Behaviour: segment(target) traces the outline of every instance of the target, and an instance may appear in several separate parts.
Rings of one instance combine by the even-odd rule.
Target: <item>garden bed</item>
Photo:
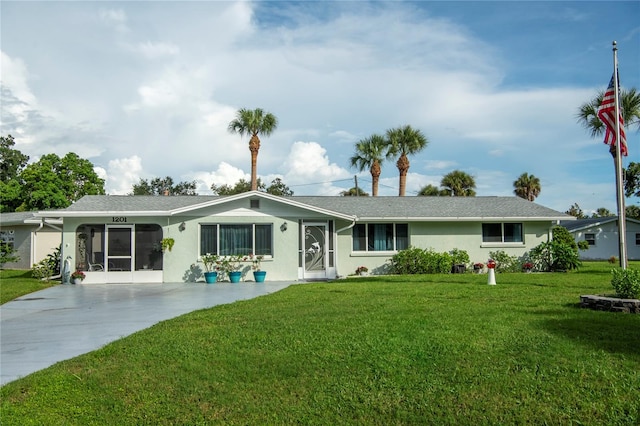
[[[580,298],[580,306],[587,309],[616,312],[635,313],[640,314],[640,299],[625,299],[607,296],[589,295],[582,295]]]

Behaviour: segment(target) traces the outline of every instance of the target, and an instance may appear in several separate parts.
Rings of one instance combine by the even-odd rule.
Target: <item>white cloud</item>
[[[180,54],[180,47],[172,43],[154,42],[146,41],[146,42],[135,44],[137,45],[130,45],[128,48],[134,52],[142,54],[145,57],[149,59],[154,59],[169,56],[174,56]]]
[[[134,184],[137,184],[142,176],[142,159],[135,155],[131,157],[109,160],[105,186],[107,193],[114,195],[123,195],[131,193]]]
[[[121,9],[101,9],[99,12],[99,16],[102,21],[109,26],[113,28],[117,31],[121,33],[127,32],[130,30],[127,26],[127,17],[125,12]]]

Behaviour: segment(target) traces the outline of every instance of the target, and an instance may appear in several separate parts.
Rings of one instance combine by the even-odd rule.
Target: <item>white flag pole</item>
[[[620,131],[620,122],[619,118],[620,114],[619,97],[618,65],[617,58],[617,43],[613,40],[614,81],[615,123],[616,141],[615,139],[616,149],[616,188],[618,215],[619,254],[620,266],[622,269],[626,269],[628,265],[626,245],[626,225],[625,204],[623,188],[622,157]]]

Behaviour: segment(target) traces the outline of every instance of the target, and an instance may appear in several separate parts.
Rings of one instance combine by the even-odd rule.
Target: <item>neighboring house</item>
[[[516,197],[333,197],[311,196],[280,197],[261,192],[253,191],[231,196],[85,196],[67,209],[42,213],[44,217],[60,217],[64,220],[62,257],[70,261],[72,268],[86,270],[86,283],[175,282],[202,280],[203,265],[199,257],[205,253],[265,255],[261,268],[267,272],[267,280],[323,280],[353,274],[358,266],[364,265],[374,274],[384,273],[391,257],[400,250],[410,247],[431,248],[441,253],[456,248],[467,251],[472,261],[486,261],[491,251],[503,250],[518,257],[550,237],[551,228],[561,220],[571,220],[570,216]],[[159,250],[162,238],[172,238],[176,241],[172,251],[163,253]],[[248,262],[243,271],[250,271]]]
[[[618,221],[617,216],[582,219],[560,223],[573,235],[576,242],[582,241],[586,241],[590,244],[588,250],[581,250],[579,254],[581,259],[586,260],[605,260],[614,256],[619,259],[619,244]],[[626,238],[627,258],[630,260],[640,260],[640,221],[635,219],[626,218]]]
[[[38,263],[60,246],[62,234],[62,220],[56,217],[36,216],[36,212],[20,212],[16,213],[0,213],[0,239],[11,246],[16,251],[20,259],[16,262],[8,262],[2,266],[7,269],[31,269],[34,263]],[[45,211],[38,214],[45,214]]]

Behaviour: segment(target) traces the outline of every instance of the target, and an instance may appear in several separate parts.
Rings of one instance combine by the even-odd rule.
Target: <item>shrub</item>
[[[423,250],[415,247],[410,247],[410,248],[400,251],[391,258],[391,265],[390,272],[393,274],[398,274],[402,275],[407,274],[418,274],[423,273],[428,268],[426,267],[427,261],[426,256]]]
[[[636,299],[640,298],[640,270],[624,269],[615,269],[611,271],[613,276],[611,283],[616,292],[617,296],[621,298],[632,299]]]
[[[49,278],[56,275],[60,275],[60,252],[61,248],[57,247],[52,253],[48,254],[46,258],[41,261],[37,264],[34,264],[32,268],[32,277],[39,279]]]
[[[578,255],[578,251],[568,244],[554,240],[542,243],[532,249],[529,254],[531,259],[535,265],[536,269],[544,271],[564,271],[576,269],[581,265]]]
[[[49,278],[53,276],[53,270],[49,264],[49,263],[44,260],[36,264],[34,264],[32,268],[32,277],[38,279],[45,279],[49,280]]]
[[[440,273],[450,273],[453,263],[452,256],[448,253],[438,253],[431,249],[425,250],[414,247],[401,251],[394,255],[390,260],[391,265],[390,269],[390,273],[395,274],[417,274]]]
[[[16,262],[20,260],[20,257],[16,253],[18,251],[14,250],[10,244],[4,242],[0,242],[0,267],[3,267],[5,263]]]
[[[495,269],[496,273],[501,272],[519,272],[521,269],[520,263],[517,256],[511,256],[503,250],[498,251],[489,253],[490,258],[496,262],[496,267]]]
[[[449,253],[452,259],[452,265],[460,265],[464,264],[465,266],[469,264],[470,263],[470,259],[468,253],[464,250],[460,250],[456,248],[452,250]]]

